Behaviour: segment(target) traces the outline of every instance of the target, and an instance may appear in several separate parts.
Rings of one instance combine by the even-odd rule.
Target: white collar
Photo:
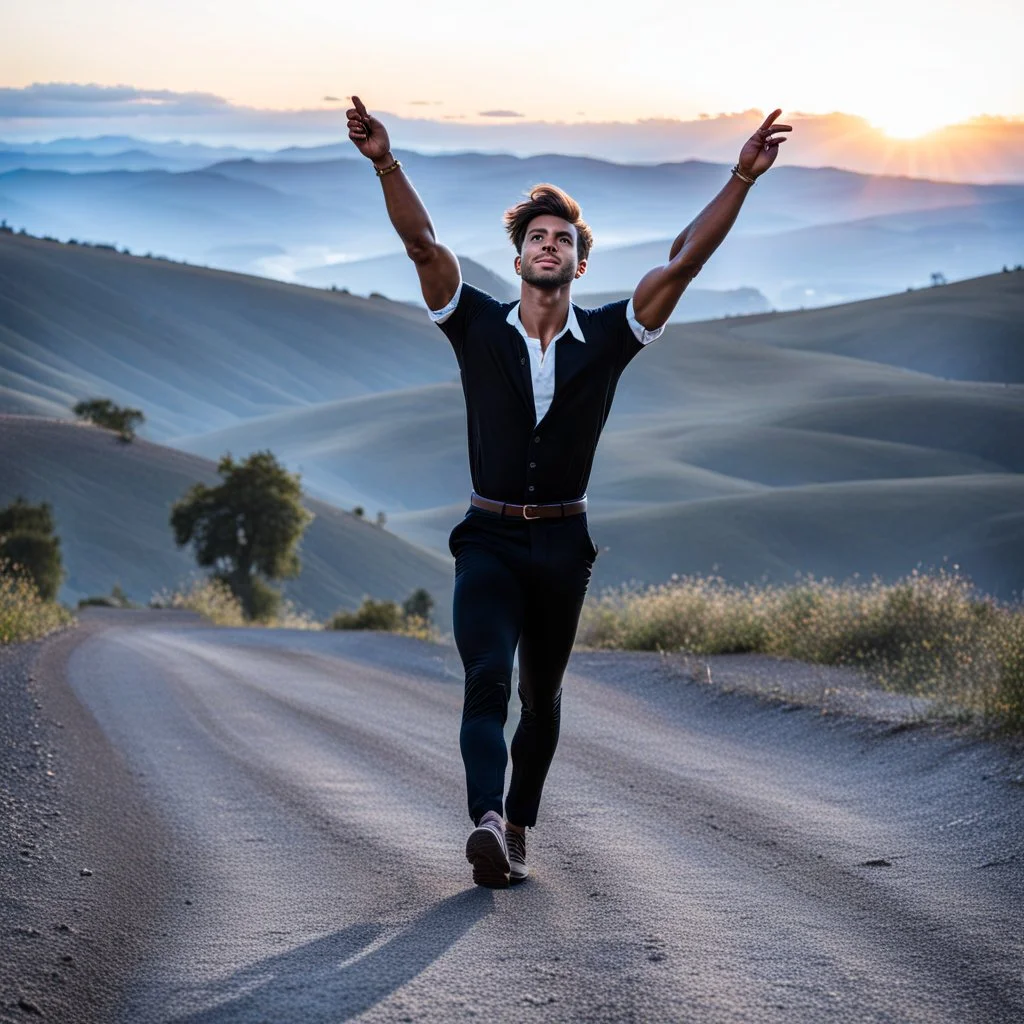
[[[556,341],[566,333],[570,333],[581,342],[585,342],[585,338],[579,326],[572,303],[570,302],[566,324],[551,341]],[[528,338],[529,336],[519,317],[520,302],[516,302],[510,310],[506,320],[511,325],[516,327],[524,338]]]

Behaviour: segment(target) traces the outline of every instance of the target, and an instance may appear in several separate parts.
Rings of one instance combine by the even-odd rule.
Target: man
[[[592,237],[577,203],[555,186],[541,184],[504,216],[516,253],[513,267],[522,280],[520,301],[503,304],[463,281],[455,254],[437,241],[428,213],[391,152],[386,128],[355,95],[347,112],[349,138],[377,169],[390,219],[416,266],[427,308],[451,343],[460,366],[467,411],[468,441],[473,493],[465,518],[452,530],[448,545],[455,559],[454,635],[466,673],[460,741],[473,828],[465,847],[476,884],[497,888],[527,878],[525,828],[535,826],[542,789],[558,741],[562,682],[598,549],[588,532],[585,492],[599,436],[609,413],[618,377],[630,360],[661,333],[683,291],[726,236],[752,183],[772,166],[789,125],[773,125],[782,109],[774,110],[744,146],[722,191],[672,243],[668,262],[644,275],[630,299],[587,311],[570,304],[570,285],[585,274]],[[511,745],[512,773],[507,799],[503,800],[507,752],[504,739],[514,654],[518,646],[522,714]]]

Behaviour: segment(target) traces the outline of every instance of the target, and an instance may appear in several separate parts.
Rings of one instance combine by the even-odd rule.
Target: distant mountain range
[[[632,579],[657,582],[674,573],[717,572],[732,580],[791,580],[795,572],[890,577],[949,558],[985,589],[1005,598],[1024,589],[1024,286],[1020,270],[833,307],[673,325],[626,369],[598,453],[590,488],[592,532],[602,549],[595,566],[595,588]],[[93,249],[0,234],[0,412],[23,414],[0,438],[0,503],[24,486],[34,500],[54,495],[74,522],[70,532],[81,591],[105,590],[149,561],[172,573],[162,521],[170,493],[226,450],[238,457],[267,446],[301,476],[312,499],[387,512],[385,535],[414,552],[427,547],[445,565],[447,534],[466,508],[469,488],[463,408],[456,361],[446,340],[420,308]],[[148,418],[130,463],[67,440],[103,434],[69,425],[73,401],[100,394],[144,409]],[[320,608],[372,585],[387,597],[410,585],[415,573],[374,581],[328,545],[317,551],[325,588],[333,572],[344,578],[317,600]],[[371,546],[368,535],[337,535],[337,544]]]
[[[370,168],[343,146],[239,155],[194,145],[160,144],[142,151],[129,138],[111,138],[91,154],[70,150],[70,142],[39,148],[20,158],[14,150],[0,151],[0,219],[38,235],[97,242],[238,271],[415,301],[417,285],[387,218],[378,183]],[[1024,185],[975,185],[781,165],[752,188],[731,234],[703,268],[698,287],[709,296],[699,315],[749,312],[751,299],[777,309],[819,306],[885,294],[928,283],[933,272],[955,281],[1024,262]],[[657,165],[616,164],[593,159],[552,155],[525,158],[467,153],[430,156],[405,151],[399,155],[426,203],[442,240],[509,283],[512,252],[502,232],[500,214],[537,181],[554,181],[579,198],[597,237],[585,284],[588,292],[629,293],[646,270],[666,259],[671,240],[695,218],[729,178],[728,165],[697,160]]]
[[[698,159],[731,165],[742,143],[762,121],[767,111],[756,108],[732,113],[704,114],[690,120],[651,117],[628,121],[531,121],[513,116],[482,124],[456,118],[406,117],[377,109],[397,146],[425,153],[481,153],[529,156],[557,153],[625,163],[654,164]],[[893,138],[861,116],[838,112],[820,114],[783,110],[783,120],[795,129],[781,156],[787,165],[811,168],[841,168],[861,174],[979,183],[1024,183],[1024,119],[985,115],[936,129],[918,138]],[[89,139],[64,138],[48,143],[7,142],[7,148],[46,151],[109,153],[135,148],[186,156],[182,143],[150,141],[165,138],[170,126],[188,138],[213,140],[224,155],[207,160],[223,159],[228,151],[263,158],[272,151],[276,160],[320,160],[353,155],[344,133],[342,108],[277,111],[233,107],[227,99],[217,98],[215,119],[202,112],[191,118],[168,118],[166,108],[150,113],[143,105],[126,117],[102,116],[110,110],[100,103],[94,112],[107,127],[107,136]],[[37,134],[45,123],[52,130],[73,133],[75,120],[42,117],[35,124]],[[10,118],[0,117],[0,135],[16,136],[30,130]],[[84,88],[95,99],[94,86]]]

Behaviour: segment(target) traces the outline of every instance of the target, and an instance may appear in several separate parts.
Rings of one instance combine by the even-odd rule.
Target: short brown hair
[[[579,261],[586,260],[593,244],[592,231],[582,218],[580,205],[563,190],[552,184],[540,183],[532,188],[525,199],[505,212],[504,217],[505,228],[517,252],[521,254],[528,226],[537,216],[552,215],[570,222],[577,229],[577,252]]]

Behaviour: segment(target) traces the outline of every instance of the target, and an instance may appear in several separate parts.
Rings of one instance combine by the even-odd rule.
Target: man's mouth
[[[541,265],[545,265],[558,266],[558,260],[548,257],[543,258],[539,258],[536,262]]]

